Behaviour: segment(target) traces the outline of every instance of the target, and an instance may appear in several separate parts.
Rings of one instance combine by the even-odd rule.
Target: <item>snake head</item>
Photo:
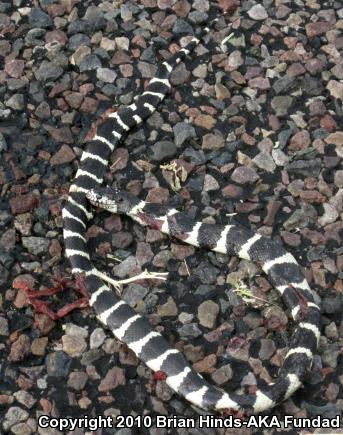
[[[98,207],[102,208],[112,213],[129,213],[132,208],[139,203],[139,200],[127,192],[111,187],[102,187],[90,190],[86,195],[88,200],[94,205]]]

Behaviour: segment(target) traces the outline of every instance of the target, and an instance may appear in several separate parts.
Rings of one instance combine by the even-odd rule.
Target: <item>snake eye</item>
[[[101,199],[101,195],[100,194],[96,194],[96,199],[99,200]]]

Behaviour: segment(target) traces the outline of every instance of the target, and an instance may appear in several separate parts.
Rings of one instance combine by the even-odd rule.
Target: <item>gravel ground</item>
[[[60,431],[36,427],[39,415],[64,416],[173,415],[194,417],[198,415],[185,401],[172,393],[163,380],[159,380],[127,349],[99,326],[91,309],[78,310],[56,322],[34,311],[22,289],[26,285],[36,289],[53,286],[53,278],[67,278],[71,271],[63,252],[61,210],[90,126],[108,107],[131,103],[155,73],[157,64],[178,48],[184,37],[206,24],[215,13],[207,0],[80,1],[76,0],[2,1],[0,5],[0,291],[0,432],[18,434],[56,434]],[[189,215],[207,222],[228,223],[235,212],[235,219],[281,241],[299,261],[310,284],[321,298],[322,326],[319,352],[303,388],[273,411],[271,415],[322,416],[331,417],[342,413],[343,365],[342,347],[343,271],[343,121],[343,9],[340,0],[266,0],[262,2],[221,0],[219,5],[230,10],[232,16],[220,19],[215,31],[171,74],[172,92],[142,128],[132,132],[113,154],[106,182],[115,183],[147,200],[184,207]],[[123,278],[145,269],[169,272],[168,283],[148,282],[128,284],[123,296],[178,348],[206,378],[228,389],[254,390],[254,386],[272,380],[282,362],[292,328],[275,291],[254,263],[192,248],[168,239],[156,230],[143,228],[126,218],[98,212],[87,234],[97,268]],[[54,311],[76,298],[75,291],[71,287],[50,299]],[[235,430],[179,429],[171,433],[230,434]],[[241,280],[257,298],[245,303],[237,292]],[[121,429],[116,433],[167,433],[166,429],[142,430]],[[114,433],[104,430],[93,432],[82,429],[72,433]],[[239,430],[239,434],[252,434],[254,429]]]

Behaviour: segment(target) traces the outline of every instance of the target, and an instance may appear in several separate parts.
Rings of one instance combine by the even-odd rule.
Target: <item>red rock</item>
[[[306,148],[310,145],[311,141],[310,135],[308,131],[307,130],[303,130],[298,132],[292,137],[289,145],[288,148],[291,151],[298,151],[302,149]]]
[[[129,153],[127,149],[125,148],[116,148],[111,157],[111,164],[110,168],[112,172],[126,168],[128,161],[129,157]]]
[[[186,0],[180,0],[175,5],[174,4],[172,8],[177,16],[182,17],[186,17],[190,11],[191,10],[191,6],[189,2]]]
[[[314,23],[310,23],[305,26],[307,36],[310,38],[321,35],[327,32],[332,27],[330,23],[321,21],[319,21]]]
[[[123,77],[132,77],[133,73],[133,66],[129,64],[122,64],[124,65],[120,65],[119,68]]]
[[[54,320],[51,319],[51,318],[44,314],[36,313],[34,318],[35,320],[34,324],[36,328],[40,331],[41,335],[45,336],[46,335],[54,328],[56,324]]]
[[[68,38],[66,34],[61,30],[52,30],[54,31],[47,32],[45,36],[45,41],[48,43],[57,42],[61,44],[61,46],[65,46],[68,41]]]
[[[109,391],[114,389],[119,385],[125,385],[125,372],[122,368],[116,367],[111,367],[113,368],[109,369],[107,373],[100,383],[98,387],[98,391],[103,392],[109,392]]]
[[[28,211],[33,209],[34,208],[38,205],[38,197],[31,193],[27,193],[29,194],[20,195],[10,199],[9,202],[11,209],[12,214],[21,214]]]
[[[230,15],[234,13],[240,4],[240,1],[238,0],[218,0],[218,5],[222,10]]]
[[[186,257],[193,255],[195,251],[194,248],[194,247],[187,245],[181,245],[173,243],[172,243],[171,247],[171,251],[174,256],[177,260],[183,261]]]
[[[325,202],[326,198],[324,195],[317,191],[313,190],[307,190],[305,191],[301,191],[300,194],[300,198],[306,202],[320,204]]]
[[[292,233],[287,231],[281,231],[280,234],[285,244],[290,245],[288,246],[296,247],[300,245],[301,243],[301,238],[299,234]]]
[[[321,72],[323,69],[325,65],[325,64],[321,59],[315,58],[310,58],[312,59],[307,60],[305,64],[305,67],[308,72],[313,75],[315,75]]]
[[[98,100],[89,97],[85,97],[83,102],[80,108],[80,111],[89,113],[93,113],[96,111],[98,104]]]
[[[68,90],[68,85],[64,83],[57,83],[57,84],[53,86],[48,96],[51,98],[53,98],[59,94],[60,94],[66,90],[67,88]]]
[[[239,186],[237,186],[233,184],[229,184],[222,189],[222,195],[225,197],[234,198],[238,198],[242,197],[243,193],[244,193],[244,189]]]
[[[21,361],[29,354],[31,349],[31,345],[30,340],[28,336],[24,334],[23,334],[19,336],[19,337],[11,346],[10,353],[8,357],[9,361],[16,362]]]
[[[83,95],[80,93],[78,92],[74,92],[70,94],[66,96],[65,95],[65,99],[71,108],[78,109],[80,106],[83,100]]]
[[[48,132],[53,139],[57,142],[73,143],[75,141],[74,140],[73,136],[69,127],[56,128],[46,124],[44,124],[44,127]]]
[[[279,130],[281,125],[279,120],[276,115],[270,114],[268,117],[268,122],[270,127],[275,131]]]
[[[249,80],[248,84],[250,88],[257,89],[266,90],[271,88],[269,78],[257,77],[256,77]]]
[[[215,370],[215,366],[217,361],[217,358],[215,354],[210,354],[200,361],[197,362],[192,365],[193,369],[199,373],[211,373]]]
[[[116,65],[124,64],[128,63],[132,63],[132,61],[130,57],[125,52],[121,50],[117,50],[113,56],[111,60],[111,64]]]
[[[53,18],[57,17],[58,16],[63,16],[66,10],[66,6],[60,3],[58,4],[54,4],[48,5],[47,10],[49,15]]]
[[[200,114],[200,115],[195,118],[194,123],[194,124],[198,126],[209,130],[213,129],[216,124],[216,119],[209,115]]]
[[[328,131],[332,131],[336,129],[337,128],[337,124],[336,122],[330,114],[326,114],[323,118],[320,119],[320,126],[326,130]]]
[[[5,68],[5,72],[10,76],[14,78],[20,78],[22,75],[24,68],[25,64],[23,60],[14,59],[7,62],[6,61]]]
[[[53,166],[68,163],[75,159],[75,155],[72,149],[67,145],[62,145],[62,146],[57,153],[52,156],[50,160],[50,164]]]
[[[287,70],[287,74],[291,76],[297,76],[305,74],[306,71],[302,64],[298,62],[291,64],[290,66]]]
[[[56,239],[52,239],[49,248],[49,254],[53,257],[58,256],[56,257],[61,257],[62,248],[58,240]]]
[[[157,204],[162,204],[167,202],[169,198],[169,190],[165,188],[160,187],[156,187],[149,190],[145,200],[148,202],[159,203]]]

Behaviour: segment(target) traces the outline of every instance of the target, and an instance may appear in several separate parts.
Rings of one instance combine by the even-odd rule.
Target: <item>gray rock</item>
[[[198,314],[197,314],[199,321],[200,324],[205,327],[211,329],[215,328],[216,324],[217,317],[219,313],[219,308],[218,304],[217,304],[211,300],[207,300],[209,301],[205,301],[199,305],[198,310]]]
[[[269,360],[272,356],[274,353],[276,349],[275,344],[271,339],[261,339],[261,345],[259,353],[259,358],[262,360]]]
[[[21,422],[25,420],[29,417],[29,413],[21,408],[16,406],[14,406],[9,408],[4,417],[5,421],[4,422],[4,429],[6,430],[8,429],[15,424]]]
[[[196,132],[194,128],[191,124],[183,122],[178,122],[173,128],[173,130],[175,138],[175,145],[177,146],[181,146],[187,139],[196,137]]]
[[[200,279],[202,283],[207,284],[212,284],[216,282],[216,278],[219,273],[219,272],[218,268],[217,268],[211,264],[204,261],[203,260],[193,271],[194,275],[195,275]]]
[[[0,336],[7,336],[9,335],[9,331],[8,322],[4,317],[0,317]]]
[[[336,405],[332,403],[327,403],[323,405],[320,406],[304,401],[301,402],[301,407],[302,409],[306,409],[309,414],[310,417],[316,417],[320,415],[320,416],[325,417],[330,419],[334,418],[338,415],[339,416],[341,416],[342,412],[339,408],[338,405]]]
[[[102,81],[106,83],[113,83],[117,77],[117,73],[114,71],[108,68],[98,68],[97,71],[97,78]]]
[[[159,162],[172,157],[176,154],[177,150],[176,146],[173,142],[169,141],[160,141],[155,143],[152,147],[153,154],[152,159]]]
[[[88,54],[90,55],[85,56],[80,63],[79,68],[81,73],[82,72],[97,69],[102,67],[102,65],[101,61],[97,55],[93,54]]]
[[[99,348],[103,343],[106,337],[106,335],[103,329],[101,328],[97,328],[91,333],[90,338],[90,349]]]
[[[228,364],[221,367],[212,373],[211,376],[212,380],[218,385],[222,385],[232,379],[233,373],[231,366]]]
[[[272,87],[276,94],[285,93],[291,90],[291,89],[296,83],[296,76],[295,76],[286,75],[275,81]]]
[[[260,4],[256,4],[249,9],[247,13],[248,13],[249,17],[254,20],[263,20],[267,18],[268,16],[266,9],[261,5]]]
[[[199,24],[207,22],[208,16],[208,14],[204,12],[201,12],[196,10],[189,13],[188,18],[192,23]]]
[[[88,377],[86,373],[77,371],[79,372],[74,372],[70,373],[67,384],[69,388],[71,388],[77,391],[79,391],[83,389],[87,383]]]
[[[31,27],[34,28],[47,28],[52,27],[53,23],[52,19],[49,16],[49,15],[44,12],[40,9],[36,7],[32,8],[30,13],[29,16],[29,22]]]
[[[4,151],[8,151],[6,150],[8,149],[6,140],[3,134],[1,132],[0,135],[0,152]]]
[[[327,297],[323,298],[322,303],[322,312],[328,314],[332,314],[341,312],[343,308],[343,300],[341,296],[337,296],[335,297]]]
[[[293,98],[289,96],[276,96],[272,99],[271,104],[272,107],[275,111],[277,116],[283,116],[287,115],[289,109],[293,101]]]
[[[37,80],[43,82],[53,81],[59,78],[63,73],[63,68],[60,66],[52,62],[43,61],[41,65],[35,73],[34,73]]]
[[[92,349],[88,351],[84,352],[81,358],[81,364],[85,366],[91,365],[92,364],[96,361],[103,357],[105,354],[105,352],[100,348],[95,348],[97,349]]]
[[[174,26],[173,27],[173,33],[180,34],[193,34],[193,31],[192,26],[183,19],[182,18],[178,18],[175,22]]]
[[[321,169],[321,160],[319,159],[315,159],[311,160],[297,160],[292,162],[288,165],[287,165],[285,169],[289,172],[296,175],[305,177],[309,176],[318,177]]]
[[[32,254],[38,255],[49,252],[48,251],[49,245],[50,244],[49,240],[43,237],[37,237],[31,236],[33,237],[23,237],[22,240],[23,246]]]
[[[126,287],[125,291],[123,295],[123,299],[132,307],[135,307],[137,303],[143,299],[147,294],[148,293],[148,289],[139,284],[135,283],[132,283]]]
[[[45,361],[48,375],[59,378],[64,378],[68,375],[70,367],[72,360],[65,352],[61,351],[57,351],[47,355]]]
[[[9,98],[6,103],[5,103],[7,107],[9,107],[14,110],[22,110],[24,107],[25,106],[24,97],[22,94],[15,94]]]
[[[89,36],[86,35],[82,33],[80,33],[78,34],[73,35],[69,38],[68,45],[68,46],[71,51],[75,51],[76,49],[82,45],[85,46],[90,46],[91,42]]]
[[[262,151],[256,156],[252,160],[255,165],[259,168],[263,170],[268,172],[272,172],[276,169],[276,165],[273,159],[269,153],[264,151]]]
[[[179,327],[178,332],[179,334],[181,339],[184,339],[195,338],[201,335],[202,335],[202,331],[199,328],[196,322],[183,325],[180,329]]]

